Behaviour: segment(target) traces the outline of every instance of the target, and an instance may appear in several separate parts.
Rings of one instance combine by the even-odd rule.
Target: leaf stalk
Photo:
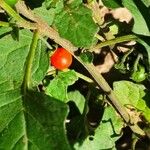
[[[133,40],[137,40],[139,38],[135,35],[127,35],[123,36],[117,37],[115,39],[109,40],[102,42],[101,43],[96,45],[96,46],[89,50],[94,51],[94,49],[99,49],[103,47],[114,45],[120,43],[129,41]]]
[[[33,36],[32,43],[31,43],[29,52],[27,57],[25,69],[24,81],[23,86],[24,92],[25,94],[27,90],[30,89],[31,85],[31,81],[32,69],[32,65],[34,60],[35,52],[37,47],[39,36],[38,30],[35,30]]]

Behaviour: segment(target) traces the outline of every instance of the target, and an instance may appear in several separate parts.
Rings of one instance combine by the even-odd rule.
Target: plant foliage
[[[150,115],[150,104],[149,100],[150,94],[150,88],[149,84],[150,80],[150,22],[149,18],[150,14],[150,0],[108,0],[89,0],[85,1],[79,0],[41,0],[37,2],[36,0],[28,0],[11,1],[11,6],[7,0],[0,0],[0,100],[0,150],[57,150],[97,150],[120,149],[121,141],[125,137],[130,134],[128,138],[131,142],[123,141],[126,143],[132,143],[127,146],[133,149],[139,148],[148,149],[149,143]],[[73,55],[73,62],[69,69],[63,70],[57,70],[51,65],[50,58],[57,47],[63,47]],[[124,7],[130,12],[132,17],[129,22],[124,22],[114,17],[112,12],[120,7]],[[141,75],[138,69],[140,65],[143,67]],[[107,13],[103,16],[102,9],[107,9]],[[100,73],[106,73],[104,78]],[[144,74],[144,78],[139,78]],[[143,144],[140,142],[144,139]],[[127,43],[131,41],[131,44]]]

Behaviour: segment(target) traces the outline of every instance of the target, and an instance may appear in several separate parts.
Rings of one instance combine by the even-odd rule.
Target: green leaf
[[[148,122],[150,122],[150,108],[146,107],[144,112],[143,113],[143,114]],[[150,96],[150,95],[149,94],[149,96]]]
[[[10,0],[4,0],[9,6],[14,7],[15,5],[18,1],[19,0],[12,0],[14,1]]]
[[[5,30],[7,34],[0,32],[3,38],[0,39],[0,46],[1,50],[0,59],[0,118],[0,149],[6,150],[15,149],[23,150],[26,149],[49,149],[53,150],[55,149],[59,149],[60,143],[62,149],[66,150],[70,150],[70,147],[67,141],[65,131],[64,122],[68,112],[67,106],[63,103],[60,102],[55,99],[38,92],[30,92],[26,94],[28,95],[23,95],[22,90],[22,84],[24,76],[24,68],[27,56],[29,51],[32,38],[32,33],[25,30],[20,30],[19,41],[15,41],[9,33]],[[41,53],[45,49],[40,42],[37,48],[39,51],[35,58],[33,70],[36,70],[33,74],[33,84],[43,78],[46,70],[45,67],[41,67],[40,64],[44,64],[44,58],[41,59],[41,56],[46,56]],[[41,78],[38,70],[42,70],[39,72],[43,72]],[[34,78],[38,77],[38,79]],[[39,61],[39,63],[36,62]],[[47,64],[44,65],[47,66]]]
[[[95,35],[98,30],[97,26],[94,22],[92,18],[92,12],[86,7],[82,5],[81,5],[78,7],[73,9],[69,9],[69,8],[64,10],[56,16],[54,23],[54,24],[58,30],[59,34],[64,38],[65,38],[73,43],[75,46],[80,47],[88,47],[92,45],[95,39]]]
[[[32,92],[33,93],[29,93],[29,95],[25,101],[26,105],[28,106],[26,112],[27,110],[26,116],[28,131],[27,135],[28,135],[29,140],[31,138],[32,143],[29,144],[37,146],[41,149],[50,149],[54,150],[55,149],[59,149],[61,143],[61,149],[64,150],[70,150],[70,147],[66,137],[64,122],[68,112],[67,105],[45,95],[44,94]]]
[[[71,8],[75,8],[79,6],[82,2],[82,0],[73,0],[70,5]]]
[[[118,25],[114,23],[115,24],[110,25],[109,28],[109,33],[110,31],[112,35],[117,35],[119,33],[119,29]]]
[[[113,87],[116,94],[119,99],[123,101],[121,101],[124,105],[127,104],[131,104],[136,107],[138,103],[138,102],[141,98],[140,91],[145,89],[144,86],[132,83],[132,82],[125,81],[122,81],[118,82],[114,82]]]
[[[7,34],[2,38],[0,40],[0,47],[1,51],[0,58],[1,63],[0,64],[0,76],[1,82],[6,82],[13,79],[13,83],[15,87],[17,87],[21,85],[19,84],[23,82],[24,74],[24,66],[29,49],[32,38],[32,36],[31,32],[27,32],[26,30],[22,30],[21,32],[20,30],[19,41],[14,40],[11,35],[12,34]]]
[[[3,36],[7,36],[6,35],[11,33],[12,29],[11,27],[0,27],[0,38],[5,37]]]
[[[39,39],[35,54],[35,57],[32,68],[32,78],[33,84],[32,82],[33,86],[34,86],[38,85],[42,80],[46,74],[47,71],[49,66],[49,56],[47,52],[46,51],[47,47],[46,47],[45,43],[44,43],[40,40]]]
[[[46,88],[46,94],[51,96],[62,101],[66,101],[67,99],[67,87],[70,85],[74,84],[74,82],[78,79],[76,75],[75,71],[71,71],[73,70],[65,72],[60,72],[50,83]]]
[[[45,0],[45,4],[47,9],[51,9],[55,10],[55,13],[59,13],[61,10],[62,12],[62,10],[64,7],[64,0]]]
[[[150,122],[150,109],[148,104],[149,96],[150,96],[149,91],[146,91],[148,90],[144,87],[145,86],[141,84],[137,84],[127,81],[117,81],[119,82],[114,82],[113,86],[115,94],[117,95],[118,99],[122,100],[120,101],[124,106],[128,105],[126,106],[131,106],[135,108],[140,111],[141,111],[141,114],[145,116],[144,117]]]
[[[112,1],[108,0],[102,0],[103,4],[107,7],[109,8],[113,8],[113,9],[123,6],[121,4],[121,0],[110,0]]]
[[[92,63],[92,62],[94,58],[94,57],[93,53],[92,53],[88,51],[84,52],[80,54],[80,58],[81,58],[83,62],[88,63]]]
[[[50,25],[52,25],[53,21],[54,21],[55,13],[55,9],[52,8],[52,9],[47,10],[44,4],[43,2],[42,7],[35,8],[34,11],[37,15],[38,13],[39,18],[40,17],[46,22]]]
[[[2,51],[1,55],[0,53],[0,58],[2,62],[0,63],[1,73],[0,77],[4,78],[6,81],[12,78],[13,78],[14,86],[20,86],[20,82],[21,84],[23,82],[24,74],[24,68],[25,62],[27,57],[31,42],[32,38],[32,33],[26,30],[21,30],[19,36],[19,41],[14,40],[10,33],[9,34],[3,37],[0,41],[0,48]],[[33,77],[32,81],[35,86],[42,80],[46,73],[49,65],[48,55],[46,52],[46,47],[39,39],[38,44],[38,46],[36,50],[35,60],[34,61],[32,69],[32,77]]]
[[[49,95],[53,97],[62,101],[65,101],[67,98],[67,87],[63,82],[62,80],[56,77],[56,78],[52,80],[48,86],[47,86],[45,91],[47,95]]]
[[[133,0],[123,0],[123,5],[132,13],[134,20],[134,25],[132,31],[137,34],[148,36],[150,36],[150,31],[148,27],[147,23],[140,11],[136,4],[135,4]],[[150,13],[148,12],[147,12],[148,14]]]
[[[116,141],[120,138],[121,134],[121,130],[123,127],[123,123],[122,119],[118,117],[115,111],[112,107],[107,107],[104,112],[104,114],[101,122],[99,126],[96,130],[94,136],[88,136],[82,144],[78,143],[75,144],[74,147],[77,150],[84,150],[88,149],[93,150],[98,150],[111,149],[115,147],[115,141]]]
[[[15,40],[19,40],[19,28],[17,27],[13,27],[12,30],[11,34],[14,39]]]
[[[82,115],[83,112],[85,100],[85,98],[79,91],[75,90],[77,91],[72,91],[68,93],[68,101],[73,101],[75,103],[79,110]]]
[[[3,94],[8,95],[4,100],[7,101],[4,105],[1,100],[0,105],[0,111],[1,119],[3,120],[0,120],[1,124],[0,129],[0,149],[17,149],[22,150],[28,147],[29,150],[32,149],[49,149],[53,150],[59,148],[59,144],[61,144],[61,148],[65,150],[70,150],[70,148],[66,138],[65,132],[64,121],[66,117],[67,113],[67,109],[66,105],[58,101],[43,94],[34,92],[30,92],[28,96],[24,99],[24,105],[25,103],[24,107],[22,103],[23,99],[22,98],[19,90],[13,90],[11,91]],[[9,95],[10,97],[9,99],[8,97]]]
[[[62,71],[58,73],[58,75],[59,79],[63,81],[63,83],[67,86],[74,84],[76,80],[77,82],[78,78],[75,71],[74,70],[70,70],[68,71],[62,72]]]
[[[148,69],[147,67],[149,74],[150,72],[150,39],[148,38],[149,39],[145,38],[140,38],[140,36],[137,40],[137,42],[138,42],[145,47],[145,49],[147,52],[148,58],[148,62],[149,64]]]
[[[56,4],[61,0],[45,0],[45,4],[47,9],[56,7]]]

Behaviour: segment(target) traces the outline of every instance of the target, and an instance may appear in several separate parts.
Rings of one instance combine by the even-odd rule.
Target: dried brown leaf
[[[97,65],[96,67],[100,73],[105,73],[109,72],[115,63],[117,62],[118,58],[116,54],[112,51],[111,51],[107,53],[104,59],[104,63],[100,65]]]
[[[110,12],[113,16],[114,18],[119,20],[120,22],[124,22],[129,23],[131,21],[132,17],[132,16],[128,9],[124,8],[119,8],[115,9],[110,11]]]

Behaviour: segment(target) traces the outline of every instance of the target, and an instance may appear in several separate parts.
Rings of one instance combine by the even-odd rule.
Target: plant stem
[[[52,39],[57,43],[63,47],[71,51],[71,53],[72,53],[77,50],[77,47],[76,47],[69,42],[70,41],[65,40],[59,36],[58,32],[57,32],[52,28],[50,27],[44,22],[43,21],[38,24],[29,22],[24,19],[18,14],[7,4],[6,4],[4,0],[0,0],[0,7],[1,7],[11,16],[16,20],[18,25],[21,27],[27,28],[30,29],[39,29],[42,34]],[[93,65],[81,63],[83,62],[78,58],[79,62],[85,67],[92,76],[95,81],[102,90],[106,93],[109,98],[110,101],[114,107],[119,113],[128,125],[130,118],[124,107],[119,103],[119,101],[112,90],[108,84],[102,76],[102,75],[98,73]],[[25,92],[30,87],[31,77],[31,72],[32,64],[36,47],[38,39],[38,34],[37,30],[34,34],[29,54],[27,60],[27,64],[25,70],[24,84],[24,88]],[[118,43],[134,40],[139,40],[137,39],[139,38],[134,35],[126,35],[128,36],[124,36],[116,38],[112,40],[106,41],[101,43],[96,46],[97,49],[100,48],[107,46],[114,45]],[[133,124],[135,125],[129,125],[130,127],[133,131],[134,132],[141,135],[145,135],[144,131],[139,128],[137,124]],[[28,18],[26,14],[25,17],[27,17]]]
[[[88,112],[88,105],[91,94],[91,89],[89,87],[88,93],[87,93],[85,102],[83,111],[82,115],[85,119]]]
[[[130,117],[124,106],[122,105],[114,93],[114,92],[103,77],[95,68],[93,64],[87,64],[83,63],[81,59],[79,57],[75,56],[74,56],[87,70],[90,73],[93,78],[93,79],[104,92],[108,97],[110,99],[108,99],[109,101],[115,109],[120,115],[127,124],[128,125],[129,125],[133,132],[137,134],[138,135],[144,136],[145,135],[144,131],[140,128],[139,127],[136,123],[135,125],[134,122],[131,122]]]
[[[75,72],[78,78],[79,78],[89,83],[93,83],[94,81],[90,78],[78,72]],[[66,68],[68,69],[63,70],[65,71],[69,71],[71,69]]]
[[[127,57],[133,52],[134,48],[133,48],[127,52],[123,57],[121,61],[121,64],[125,63]]]
[[[0,21],[0,26],[7,27],[11,26],[10,25],[8,22]]]
[[[4,0],[0,0],[0,5],[7,13],[11,15],[14,19],[20,21],[18,20],[22,20],[21,16],[15,12],[15,10],[8,5]]]
[[[27,57],[25,72],[24,79],[23,90],[24,88],[24,93],[26,93],[26,92],[31,86],[31,81],[32,67],[33,62],[35,54],[35,52],[37,45],[39,37],[38,35],[39,35],[37,30],[35,30],[33,36],[32,42],[30,48],[29,53]]]
[[[95,49],[99,49],[106,46],[115,45],[115,44],[124,42],[133,40],[137,40],[138,37],[134,35],[127,35],[123,36],[114,38],[116,39],[109,40],[102,42],[101,43],[97,45],[93,48],[90,50],[93,51]]]
[[[130,121],[129,115],[128,114],[125,109],[119,102],[117,99],[117,98],[114,94],[114,93],[106,81],[102,76],[101,74],[97,74],[95,69],[94,68],[92,64],[86,64],[86,66],[85,66],[92,76],[96,82],[100,87],[101,88],[102,88],[105,93],[111,100],[111,104],[115,106],[117,111],[118,111],[118,112],[127,123],[131,122]]]
[[[49,71],[48,70],[47,75],[52,75],[56,74],[56,69],[53,69]]]
[[[117,112],[121,115],[124,120],[130,127],[133,131],[139,135],[145,135],[144,131],[143,130],[139,128],[137,124],[134,124],[134,122],[131,122],[130,117],[125,108],[119,101],[115,94],[114,93],[114,92],[108,84],[101,74],[97,74],[97,72],[93,65],[91,64],[86,64],[85,66],[92,76],[93,78],[101,89],[105,92],[109,99],[109,102],[113,105]]]
[[[79,78],[84,80],[85,81],[89,83],[93,83],[93,80],[90,78],[80,73],[76,72],[76,74]]]
[[[133,72],[136,72],[138,69],[139,60],[142,58],[142,54],[139,53],[134,63],[133,70]]]
[[[29,22],[24,19],[12,8],[3,0],[0,0],[0,7],[1,7],[12,17],[16,20],[21,27],[22,27],[22,26],[27,28],[30,29],[36,29],[37,28],[34,24]]]
[[[150,72],[150,45],[142,39],[138,38],[137,41],[138,42],[145,47],[146,51],[147,51],[148,59],[148,67],[147,67],[149,74]]]
[[[82,116],[84,120],[84,125],[85,123],[84,129],[87,136],[89,133],[89,131],[87,121],[88,121],[87,118],[87,114],[89,110],[88,104],[90,99],[91,94],[91,90],[89,87],[88,93],[87,93],[84,105],[84,107],[83,111]]]
[[[41,35],[40,37],[41,41],[50,49],[54,49],[53,48],[47,41],[48,40],[45,40]]]
[[[101,36],[98,34],[96,34],[95,37],[99,40],[103,42],[104,41],[106,40]]]
[[[87,0],[88,4],[92,2],[94,0]]]

